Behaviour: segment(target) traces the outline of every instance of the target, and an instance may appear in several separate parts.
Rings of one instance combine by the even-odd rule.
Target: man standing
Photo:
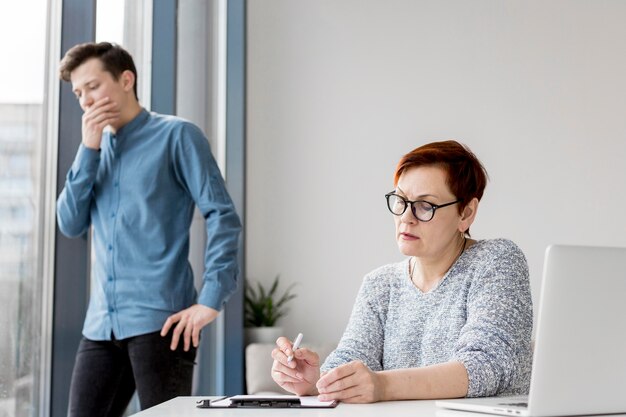
[[[80,44],[70,49],[61,61],[60,78],[70,83],[84,113],[82,119],[82,140],[57,203],[57,218],[60,231],[68,237],[81,236],[93,225],[93,246],[95,254],[89,305],[71,382],[69,416],[122,416],[136,388],[142,410],[179,395],[190,395],[194,360],[201,329],[214,320],[237,285],[237,247],[241,225],[207,141],[198,127],[180,118],[150,113],[140,106],[136,92],[137,73],[131,56],[120,46],[104,42]],[[190,227],[195,205],[206,219],[207,245],[202,289],[197,295],[188,259]]]

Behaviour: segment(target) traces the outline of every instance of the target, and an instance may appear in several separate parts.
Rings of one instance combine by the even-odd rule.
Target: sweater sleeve
[[[521,250],[510,241],[500,241],[500,244],[469,287],[467,306],[467,321],[460,334],[452,360],[460,361],[466,367],[469,379],[468,397],[490,396],[508,393],[522,393],[529,388],[512,386],[514,381],[527,381],[529,378],[520,378],[515,372],[530,372],[528,357],[530,349],[532,326],[532,302],[530,290],[527,262]]]
[[[382,364],[384,333],[384,326],[389,295],[388,286],[375,271],[365,277],[358,294],[347,326],[336,350],[329,355],[320,370],[326,371],[355,360],[361,361],[373,371],[379,371],[383,369]]]

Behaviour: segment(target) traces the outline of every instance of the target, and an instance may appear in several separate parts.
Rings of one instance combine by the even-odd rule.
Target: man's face
[[[85,111],[89,110],[94,103],[102,98],[107,97],[116,104],[116,109],[122,111],[127,99],[126,98],[129,88],[126,82],[125,74],[121,75],[118,80],[115,80],[110,72],[104,70],[101,61],[97,58],[93,58],[86,61],[75,69],[70,75],[72,90],[79,101],[81,108]]]

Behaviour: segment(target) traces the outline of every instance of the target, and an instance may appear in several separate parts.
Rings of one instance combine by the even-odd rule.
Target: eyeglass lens
[[[427,221],[431,220],[434,214],[434,207],[429,203],[425,201],[418,201],[411,204],[412,211],[415,217],[423,221]],[[398,215],[402,215],[406,210],[409,203],[403,198],[399,196],[391,194],[388,199],[388,203],[389,209],[393,214]]]

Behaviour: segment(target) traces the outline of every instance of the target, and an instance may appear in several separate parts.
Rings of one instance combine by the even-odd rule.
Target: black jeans
[[[178,396],[191,396],[192,377],[196,350],[193,345],[187,353],[183,349],[182,339],[176,351],[170,351],[171,330],[169,336],[163,337],[157,332],[121,340],[95,341],[83,338],[80,343],[77,354],[71,382],[68,417],[113,417],[122,416],[136,388],[142,410]]]

